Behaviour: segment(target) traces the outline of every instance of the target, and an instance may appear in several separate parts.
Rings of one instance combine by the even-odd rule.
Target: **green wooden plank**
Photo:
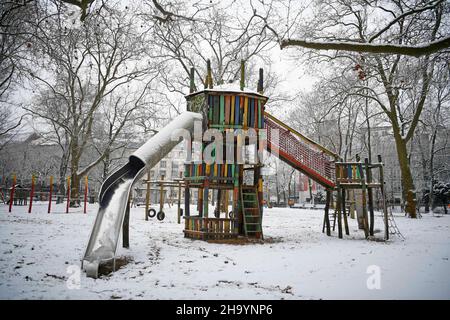
[[[221,126],[225,125],[225,99],[224,95],[221,95],[220,98],[220,115],[219,124],[223,125]]]
[[[225,125],[229,125],[230,123],[230,118],[231,110],[230,106],[231,102],[231,96],[227,95],[226,97],[225,95],[225,116],[224,123]]]

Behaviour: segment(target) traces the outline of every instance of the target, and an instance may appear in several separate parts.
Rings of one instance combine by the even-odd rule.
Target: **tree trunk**
[[[422,197],[419,202],[418,205],[420,211],[420,205],[423,204],[425,213],[429,213],[429,202],[426,197],[427,187],[429,183],[429,177],[427,176],[428,172],[428,168],[426,155],[428,150],[424,148],[421,137],[419,135],[417,140],[420,152],[421,158],[422,174],[422,178],[424,183],[424,187],[422,189]],[[428,196],[429,198],[429,194],[428,192]]]
[[[105,181],[109,174],[110,162],[110,153],[109,151],[105,151],[105,155],[106,154],[103,160],[103,181],[104,179]]]
[[[291,185],[289,181],[288,188],[288,199],[292,198],[291,197]]]
[[[70,196],[70,207],[79,207],[80,205],[79,192],[80,186],[80,182],[81,178],[76,172],[72,172],[71,177],[71,182],[70,180],[71,185]]]
[[[407,149],[407,144],[398,131],[394,129],[394,135],[401,174],[402,181],[403,197],[406,202],[405,210],[410,218],[417,218],[416,209],[416,203],[412,173],[409,165]]]
[[[430,183],[429,182],[430,187],[428,206],[429,207],[433,205],[434,193],[433,194],[434,184],[434,158],[435,148],[437,133],[437,125],[433,131],[433,135],[431,140],[430,153],[429,167],[429,171],[428,175]]]
[[[79,161],[78,148],[78,144],[74,142],[72,144],[71,161],[70,173],[71,171],[70,180],[70,207],[79,207],[80,205],[79,197],[80,179],[81,178],[78,174]]]
[[[309,193],[310,199],[310,203],[314,203],[313,195],[312,190],[312,180],[308,178],[308,183]]]
[[[58,179],[59,185],[58,190],[58,194],[56,202],[57,204],[65,202],[64,201],[64,195],[66,194],[66,190],[65,186],[66,182],[67,167],[68,161],[68,153],[63,151],[63,155],[60,163],[59,170],[59,175]]]

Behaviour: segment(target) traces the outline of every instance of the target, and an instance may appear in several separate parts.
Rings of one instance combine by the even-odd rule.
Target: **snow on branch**
[[[384,44],[363,43],[355,42],[332,42],[312,41],[301,39],[286,39],[281,41],[280,45],[281,49],[288,47],[297,46],[319,50],[332,50],[345,51],[360,52],[384,54],[397,54],[417,57],[430,54],[435,53],[450,47],[450,36],[448,36],[426,44],[411,46],[406,45]]]

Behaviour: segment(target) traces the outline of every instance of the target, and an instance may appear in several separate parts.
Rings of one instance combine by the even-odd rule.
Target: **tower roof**
[[[228,83],[224,84],[218,85],[213,88],[212,89],[208,88],[198,91],[191,93],[185,96],[186,99],[193,96],[203,93],[217,92],[221,93],[240,94],[246,94],[256,96],[263,98],[267,100],[269,98],[268,97],[256,91],[245,88],[241,91],[239,83]]]

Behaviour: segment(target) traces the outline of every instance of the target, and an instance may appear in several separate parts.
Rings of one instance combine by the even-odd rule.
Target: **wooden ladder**
[[[259,234],[262,240],[263,238],[261,219],[260,212],[260,208],[256,186],[242,186],[241,191],[241,201],[243,213],[243,218],[244,230],[246,237],[258,237]]]

